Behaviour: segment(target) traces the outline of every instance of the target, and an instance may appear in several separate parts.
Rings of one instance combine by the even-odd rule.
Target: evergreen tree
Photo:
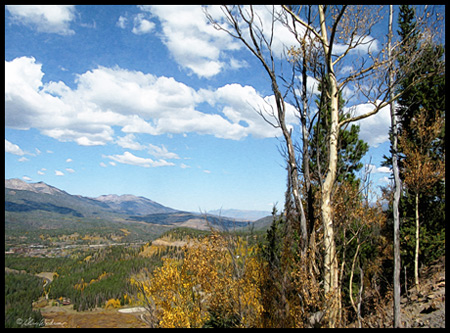
[[[421,145],[421,138],[416,127],[411,126],[420,115],[425,117],[425,124],[430,125],[445,118],[445,74],[435,73],[436,69],[445,66],[443,58],[444,46],[422,43],[415,18],[415,8],[408,5],[401,5],[398,19],[400,43],[398,61],[400,80],[397,92],[403,92],[397,103],[396,111],[399,121],[399,134],[404,137],[404,141],[419,146]],[[420,203],[420,220],[424,222],[421,228],[421,234],[420,238],[422,263],[427,264],[445,252],[445,184],[443,179],[434,184],[427,192],[421,194]],[[415,233],[415,198],[412,191],[405,191],[400,202],[400,209],[402,218],[401,235],[402,260],[404,265],[408,270],[408,276],[412,277],[412,265],[414,261]],[[435,159],[442,159],[445,155],[445,125],[425,153]],[[400,178],[404,181],[406,176],[405,159],[405,147],[399,144],[399,156]],[[390,157],[383,156],[385,160],[383,165],[388,166],[392,165]],[[415,85],[410,84],[424,75],[426,77]],[[422,52],[416,51],[422,48]]]
[[[445,74],[440,74],[432,75],[436,68],[442,67],[443,63],[444,47],[441,45],[421,45],[415,17],[415,12],[414,8],[404,4],[400,8],[399,18],[398,22],[400,29],[398,33],[401,39],[401,45],[399,49],[398,64],[400,71],[401,80],[398,86],[398,92],[403,92],[397,102],[397,107],[396,112],[399,118],[399,126],[400,136],[404,131],[408,133],[408,140],[414,142],[419,142],[420,138],[411,125],[412,119],[417,118],[418,114],[424,112],[427,114],[426,121],[428,123],[437,121],[436,116],[438,110],[437,117],[445,117]],[[437,159],[445,150],[445,128],[443,128],[435,143],[431,148]],[[424,48],[423,52],[419,53],[419,56],[411,62],[412,56],[420,48]],[[411,85],[417,78],[423,76],[427,77],[417,84]],[[385,165],[391,165],[389,158],[385,157]],[[404,178],[401,171],[401,178]]]
[[[360,170],[364,165],[359,161],[367,152],[369,147],[368,144],[359,138],[359,133],[360,129],[359,125],[351,124],[350,130],[345,127],[340,129],[338,145],[339,156],[338,159],[338,173],[336,179],[339,184],[345,181],[349,182],[357,186],[359,183],[356,176],[356,172]],[[319,90],[323,92],[320,101],[316,102],[319,109],[319,119],[313,127],[313,138],[311,148],[311,169],[313,173],[316,184],[321,180],[322,176],[326,171],[326,165],[328,150],[326,146],[326,137],[328,130],[331,117],[331,111],[326,91],[328,85],[325,77],[319,86]],[[340,121],[351,116],[344,113],[342,108],[345,102],[340,91],[339,96],[339,113]]]

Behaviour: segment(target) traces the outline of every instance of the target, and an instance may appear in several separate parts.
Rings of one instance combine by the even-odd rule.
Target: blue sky
[[[286,173],[283,159],[278,151],[280,132],[266,123],[255,111],[273,100],[270,84],[260,65],[240,43],[210,26],[199,6],[36,6],[5,6],[5,178],[18,178],[31,182],[43,181],[71,193],[92,197],[107,194],[131,194],[144,196],[172,208],[193,211],[219,209],[270,210],[275,203],[282,209],[286,182]],[[361,137],[372,146],[364,160],[371,170],[374,187],[386,184],[391,171],[380,166],[383,154],[388,154],[389,109],[383,109],[375,116],[361,122]],[[274,45],[279,51],[293,39],[284,34]],[[221,10],[210,6],[209,11],[218,16]],[[288,114],[288,122],[295,125],[296,117]],[[358,107],[364,108],[364,101],[358,101]]]

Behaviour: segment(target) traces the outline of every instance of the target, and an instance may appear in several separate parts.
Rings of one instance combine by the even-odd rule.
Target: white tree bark
[[[389,68],[389,92],[391,101],[390,105],[391,123],[391,130],[392,134],[391,138],[392,156],[392,163],[394,178],[394,194],[393,207],[394,229],[394,272],[393,276],[394,284],[394,320],[393,327],[401,327],[400,312],[400,273],[401,269],[400,256],[399,224],[400,226],[399,208],[398,210],[401,192],[401,182],[399,174],[398,161],[398,135],[397,124],[394,106],[393,78],[392,47],[391,49],[392,32],[393,6],[390,5],[389,19],[388,52],[388,58],[392,65]]]
[[[321,209],[324,232],[325,258],[324,256],[324,287],[325,295],[330,297],[329,327],[335,327],[337,319],[337,315],[339,307],[338,272],[338,264],[337,262],[331,199],[333,187],[336,179],[337,170],[338,152],[339,120],[339,97],[338,86],[334,71],[330,52],[331,52],[328,42],[327,29],[325,21],[325,15],[323,6],[319,6],[319,10],[321,29],[322,43],[324,51],[325,59],[327,59],[327,75],[329,80],[330,96],[331,119],[328,143],[329,154],[328,159],[328,168],[322,188],[321,199]]]

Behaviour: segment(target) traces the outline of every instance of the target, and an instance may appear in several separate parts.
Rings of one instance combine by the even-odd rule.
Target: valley
[[[147,198],[130,195],[104,195],[97,198],[89,198],[71,194],[45,183],[27,183],[18,179],[5,180],[5,326],[10,327],[148,327],[146,321],[142,319],[142,313],[124,313],[118,311],[144,305],[136,296],[136,290],[129,280],[143,274],[148,274],[161,265],[166,258],[181,255],[184,246],[189,246],[190,240],[210,234],[212,229],[247,232],[251,229],[265,230],[267,223],[263,218],[261,222],[223,216],[219,210],[218,215],[187,212],[166,207]]]
[[[142,309],[143,303],[136,296],[136,291],[130,281],[138,276],[149,273],[161,266],[165,258],[180,255],[188,239],[206,236],[210,232],[186,228],[172,228],[155,240],[144,243],[108,243],[108,239],[93,238],[89,239],[97,244],[73,244],[80,239],[80,235],[69,235],[53,242],[51,246],[30,246],[27,252],[5,253],[6,299],[5,297],[6,313],[6,327],[33,327],[90,328],[94,327],[127,328],[148,327],[142,311],[134,312],[129,309]],[[14,302],[15,294],[25,292],[29,297],[28,301]],[[32,290],[22,284],[22,279],[33,279],[35,284]]]

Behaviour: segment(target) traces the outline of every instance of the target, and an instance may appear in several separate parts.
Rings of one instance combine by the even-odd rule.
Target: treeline
[[[42,327],[44,323],[41,313],[32,309],[32,302],[38,299],[42,294],[43,287],[42,279],[28,274],[14,273],[5,273],[5,328],[18,328],[22,327],[31,328]]]

